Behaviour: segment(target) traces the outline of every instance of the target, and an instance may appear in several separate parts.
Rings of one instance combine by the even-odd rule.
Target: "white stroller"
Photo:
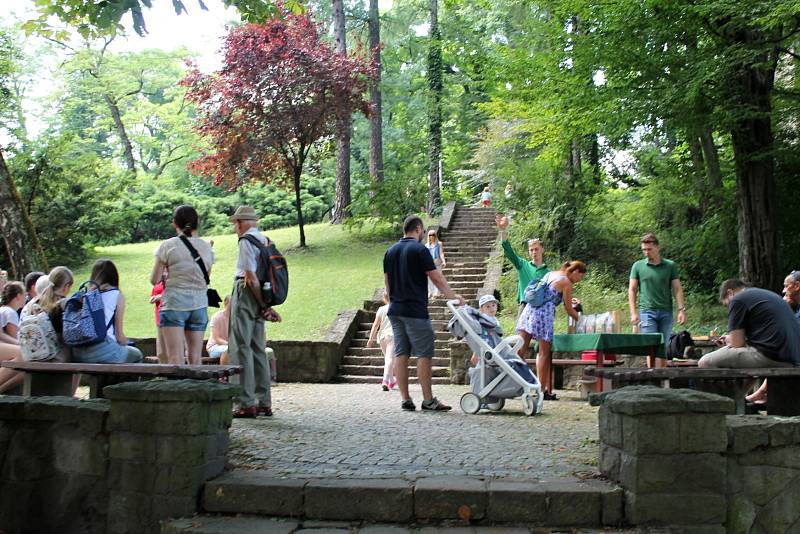
[[[454,316],[448,324],[449,331],[458,338],[465,338],[469,346],[480,358],[479,366],[469,370],[470,382],[473,390],[461,396],[460,407],[465,413],[476,414],[484,407],[496,412],[504,407],[505,399],[521,397],[524,414],[531,416],[541,412],[543,403],[543,397],[538,378],[530,371],[525,363],[517,354],[523,340],[517,335],[509,336],[501,340],[502,332],[496,320],[468,306],[458,307],[458,300],[451,300],[446,303]],[[478,334],[484,326],[490,326],[489,330],[500,341],[493,347]],[[528,381],[521,373],[527,374]]]

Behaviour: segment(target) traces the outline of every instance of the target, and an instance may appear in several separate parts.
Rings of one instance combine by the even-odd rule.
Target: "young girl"
[[[394,344],[393,333],[390,321],[387,316],[389,305],[389,299],[384,292],[383,299],[384,305],[377,310],[376,315],[367,343],[367,347],[371,349],[376,334],[382,352],[384,356],[384,372],[382,382],[382,387],[383,391],[388,391],[396,386],[396,380],[394,376]]]
[[[118,287],[119,283],[119,274],[113,262],[108,259],[100,259],[95,262],[91,272],[90,278],[98,284],[101,292],[105,315],[105,322],[110,325],[107,330],[107,337],[99,343],[89,346],[73,347],[73,358],[76,362],[87,363],[134,363],[141,362],[143,358],[141,351],[134,347],[128,345],[128,340],[123,331],[125,304],[124,296]]]
[[[429,230],[427,237],[426,247],[431,255],[438,270],[440,270],[447,266],[442,242],[438,240],[436,230]],[[429,277],[428,279],[428,297],[429,299],[437,297],[440,293],[438,288],[433,283]]]
[[[560,270],[547,273],[542,279],[547,285],[543,304],[539,306],[527,305],[520,316],[517,325],[517,333],[523,338],[523,345],[518,353],[521,358],[525,359],[531,340],[536,339],[539,345],[539,350],[537,358],[537,372],[542,388],[545,400],[557,400],[556,395],[552,392],[551,373],[552,354],[551,350],[554,331],[554,319],[556,308],[563,301],[564,308],[568,315],[577,321],[579,317],[578,312],[573,308],[577,301],[573,301],[572,294],[573,285],[583,279],[586,272],[586,265],[580,261],[568,261],[563,264]]]
[[[22,308],[25,303],[25,292],[24,285],[19,282],[10,282],[5,285],[0,296],[0,360],[9,360],[17,358],[20,354],[18,338],[19,320],[18,310]]]
[[[486,186],[481,194],[481,203],[483,207],[489,207],[492,197],[489,186]]]

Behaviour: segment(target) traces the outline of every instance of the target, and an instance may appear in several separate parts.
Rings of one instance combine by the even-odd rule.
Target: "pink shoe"
[[[392,380],[389,384],[389,389],[392,390],[396,387],[397,383],[397,381],[396,380]]]

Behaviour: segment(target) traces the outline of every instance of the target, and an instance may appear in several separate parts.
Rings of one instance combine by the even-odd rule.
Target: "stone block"
[[[476,520],[482,519],[485,515],[487,502],[487,482],[475,478],[455,477],[430,477],[417,480],[414,489],[414,514],[417,519],[459,519],[458,511],[461,506],[468,506],[470,510],[470,518]]]
[[[749,533],[753,531],[752,528],[756,518],[758,507],[743,494],[729,496],[728,501],[727,518],[726,525],[731,533],[739,534],[740,533]]]
[[[155,438],[155,462],[162,465],[168,465],[188,467],[203,465],[207,460],[210,452],[215,454],[215,450],[208,451],[212,441],[216,450],[217,435],[166,435]]]
[[[171,518],[190,517],[198,511],[198,501],[196,497],[188,496],[160,495],[154,495],[152,501],[151,518],[151,522],[160,521]]]
[[[195,498],[199,496],[201,485],[206,481],[205,476],[206,470],[204,465],[195,467],[181,466],[169,466],[160,464],[155,467],[155,473],[152,491],[159,494],[182,496],[191,496]]]
[[[24,419],[25,417],[24,411],[26,402],[25,398],[17,396],[10,396],[0,395],[0,420],[9,420]]]
[[[629,386],[612,392],[600,399],[601,403],[606,405],[614,412],[629,415],[664,414],[682,413],[687,411],[701,413],[713,413],[730,414],[735,412],[734,400],[712,394],[686,389],[667,389],[643,386]]]
[[[764,506],[783,495],[795,480],[800,480],[800,470],[766,465],[759,466],[742,466],[740,472],[743,478],[739,483],[742,495],[758,506]]]
[[[196,534],[290,534],[298,529],[299,525],[297,521],[269,518],[242,516],[231,517],[227,516],[198,516],[188,519],[166,520],[162,522],[161,534],[183,534],[187,533]],[[362,528],[360,532],[365,532]]]
[[[622,448],[624,452],[632,454],[647,454],[660,453],[671,454],[679,450],[680,437],[679,430],[679,414],[654,414],[634,417],[628,415],[622,416]]]
[[[110,403],[104,399],[79,400],[66,397],[35,397],[28,399],[25,408],[25,419],[31,421],[52,421],[62,424],[77,426],[84,432],[94,434],[103,431],[105,421],[110,408]]]
[[[682,525],[723,525],[726,519],[726,499],[724,495],[698,492],[688,493],[682,493],[676,492],[638,494],[625,490],[625,509],[627,522],[640,526],[651,525],[677,526]]]
[[[800,437],[800,420],[794,419],[773,419],[772,424],[768,426],[769,443],[771,447],[780,447],[794,445],[798,443],[798,437]]]
[[[799,520],[800,516],[800,476],[796,476],[758,512],[751,531],[758,532],[772,533],[797,532],[800,528]]]
[[[3,462],[5,466],[3,476],[7,480],[17,482],[36,481],[52,477],[57,474],[54,464],[54,453],[52,445],[52,429],[47,426],[41,425],[30,426],[26,425],[17,429],[12,436],[7,448]]]
[[[297,517],[303,515],[303,508],[305,480],[275,478],[265,473],[254,471],[239,472],[233,471],[206,483],[203,492],[203,506],[206,511],[225,513],[254,513],[268,515]]]
[[[583,526],[596,526],[602,523],[602,513],[601,509],[602,503],[601,493],[597,487],[579,482],[550,482],[544,484],[547,495],[547,525],[576,527]]]
[[[533,482],[493,480],[488,483],[489,494],[486,519],[491,522],[522,523],[537,525],[545,525],[547,518],[547,494],[543,484]]]
[[[161,445],[160,440],[155,439],[151,435],[132,432],[116,431],[109,434],[109,457],[112,459],[139,462],[155,462],[157,456],[156,449]]]
[[[112,459],[109,463],[108,482],[109,488],[118,492],[151,492],[154,487],[157,470],[153,468],[153,463]]]
[[[359,520],[393,522],[409,522],[413,516],[413,496],[411,482],[399,479],[329,479],[325,480],[311,480],[306,484],[304,494],[305,498],[304,509],[306,517],[311,518],[343,520]]]
[[[112,490],[110,494],[107,524],[107,534],[137,534],[148,532],[151,521],[152,498],[149,494],[117,491]]]
[[[766,466],[783,467],[793,469],[800,469],[800,446],[788,446],[790,447],[762,448],[751,451],[738,457],[738,463],[743,466],[753,465],[758,466]]]
[[[769,444],[769,435],[767,431],[769,424],[769,419],[765,416],[739,415],[728,415],[726,418],[726,424],[728,439],[728,448],[729,452],[736,454],[744,453]]]
[[[65,473],[73,473],[101,477],[105,477],[107,471],[108,451],[108,442],[106,436],[95,436],[83,434],[79,428],[60,428],[53,435],[54,460],[56,469]]]
[[[619,481],[622,458],[622,451],[615,447],[602,443],[601,443],[600,447],[599,468],[601,473],[610,480]]]
[[[679,416],[680,438],[680,452],[687,453],[724,452],[727,448],[728,440],[725,416],[718,413],[702,413],[698,414],[687,414]]]
[[[127,401],[151,403],[206,403],[217,401],[231,400],[239,391],[239,386],[225,384],[212,380],[156,380],[137,382],[127,382],[106,387],[103,391],[104,396],[112,401],[112,411],[115,401]]]
[[[722,455],[711,453],[695,454],[656,455],[638,456],[623,454],[620,472],[620,482],[626,490],[637,493],[668,493],[672,492],[684,494],[701,493],[725,493],[726,483],[727,461]]]
[[[599,438],[601,443],[620,448],[623,446],[622,417],[618,414],[610,410],[608,406],[602,405],[598,411],[599,431]]]
[[[136,432],[142,434],[147,434],[151,433],[149,423],[155,419],[157,411],[157,405],[153,403],[143,401],[141,402],[113,401],[112,408],[109,414],[107,428],[111,432]]]

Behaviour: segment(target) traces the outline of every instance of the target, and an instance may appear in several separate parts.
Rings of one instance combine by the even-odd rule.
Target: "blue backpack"
[[[115,313],[110,322],[106,325],[104,307],[101,292],[97,283],[92,280],[82,283],[79,288],[67,301],[64,306],[62,339],[65,345],[76,347],[93,345],[102,342],[107,336],[107,332],[114,320]]]
[[[542,278],[531,280],[526,288],[524,294],[524,301],[529,305],[535,307],[540,307],[545,303],[546,291],[549,284]]]

